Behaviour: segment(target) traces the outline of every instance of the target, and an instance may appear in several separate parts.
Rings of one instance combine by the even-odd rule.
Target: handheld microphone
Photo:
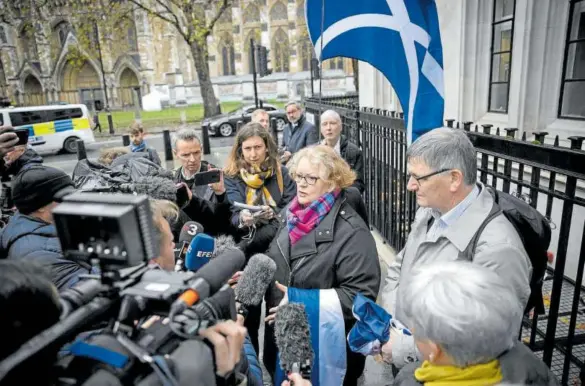
[[[276,344],[279,351],[281,367],[286,374],[291,373],[300,373],[304,379],[311,379],[311,370],[314,358],[307,316],[304,305],[296,303],[289,303],[279,307],[276,315],[274,331]]]
[[[215,238],[215,246],[213,254],[213,257],[220,255],[226,251],[230,249],[238,248],[232,236],[230,235],[220,235]]]
[[[252,306],[256,306],[260,304],[269,285],[272,281],[277,268],[275,262],[269,257],[264,254],[255,254],[249,261],[243,272],[241,277],[235,289],[236,298],[240,305],[238,312],[246,317],[248,313],[248,307]]]
[[[186,254],[184,267],[189,271],[196,272],[202,267],[209,262],[212,257],[214,257],[214,251],[216,243],[215,239],[208,235],[199,232],[193,239],[190,244]]]
[[[190,288],[184,292],[173,304],[170,311],[171,315],[182,312],[187,308],[206,298],[220,290],[225,283],[232,277],[235,272],[241,270],[245,263],[245,257],[242,251],[236,249],[232,249],[212,260],[204,266],[195,274],[195,278],[189,282]]]
[[[202,225],[194,221],[187,221],[183,226],[180,233],[179,238],[179,245],[181,245],[178,255],[176,256],[176,260],[175,271],[184,271],[184,266],[185,258],[190,244],[196,235],[205,231]]]

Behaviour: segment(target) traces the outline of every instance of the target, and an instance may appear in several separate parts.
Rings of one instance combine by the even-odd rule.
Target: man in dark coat
[[[0,234],[0,258],[16,260],[36,261],[50,268],[53,283],[60,289],[68,288],[78,281],[80,275],[89,273],[91,267],[69,260],[64,257],[53,221],[52,212],[56,205],[57,198],[74,191],[73,183],[70,177],[60,169],[39,165],[34,165],[24,170],[16,176],[13,182],[13,201],[19,213],[12,217]]]
[[[4,158],[6,165],[6,171],[2,174],[7,177],[10,176],[16,176],[20,171],[25,169],[33,165],[39,165],[43,163],[42,157],[34,150],[26,146],[18,146],[12,151],[6,154]]]
[[[283,134],[283,143],[284,153],[281,158],[281,162],[287,162],[293,154],[306,147],[318,143],[319,139],[319,133],[313,124],[307,121],[300,104],[296,102],[290,102],[285,106],[288,122],[284,127]]]

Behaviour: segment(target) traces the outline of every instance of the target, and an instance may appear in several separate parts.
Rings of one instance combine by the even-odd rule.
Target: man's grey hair
[[[421,341],[430,341],[440,346],[453,361],[456,366],[463,367],[493,360],[516,343],[523,313],[521,303],[516,297],[512,288],[493,270],[470,262],[444,262],[427,265],[414,271],[405,282],[400,294],[400,304],[405,316],[403,322],[411,329],[416,340]]]
[[[332,110],[326,110],[326,111],[322,113],[320,122],[323,122],[323,120],[328,119],[333,119],[341,124],[342,122],[341,117],[336,111]]]
[[[179,130],[173,134],[172,147],[175,151],[177,148],[177,144],[179,140],[190,142],[191,141],[196,141],[200,143],[201,143],[201,141],[195,130],[190,128],[186,128]]]
[[[466,185],[472,185],[476,184],[477,178],[477,158],[475,148],[463,130],[459,130],[447,128],[441,128],[430,131],[419,138],[407,149],[407,159],[412,159],[424,162],[431,170],[436,171],[448,169],[457,169],[461,171]]]
[[[296,101],[289,101],[285,106],[285,111],[289,106],[293,105],[297,107],[297,109],[301,110],[302,111],[303,109],[300,103]]]

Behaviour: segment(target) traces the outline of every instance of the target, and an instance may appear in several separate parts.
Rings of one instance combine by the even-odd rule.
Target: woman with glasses
[[[243,239],[240,245],[248,258],[255,253],[265,252],[277,231],[278,225],[275,215],[291,201],[296,193],[296,185],[290,177],[287,168],[280,165],[278,156],[277,145],[268,131],[258,123],[248,123],[237,133],[234,145],[228,159],[224,171],[227,196],[232,205],[232,225],[240,229],[240,235]],[[246,319],[246,325],[248,329],[254,346],[257,352],[259,347],[257,334],[260,323],[260,307],[251,311]],[[238,203],[259,207],[263,207],[261,211],[242,210],[232,204]]]
[[[277,350],[275,345],[273,324],[280,305],[290,302],[304,303],[308,315],[315,358],[312,370],[314,384],[356,385],[364,369],[365,357],[351,352],[347,347],[345,337],[353,325],[352,307],[355,296],[358,292],[374,300],[377,296],[380,282],[380,269],[375,242],[364,220],[354,209],[357,205],[352,201],[356,196],[361,199],[355,188],[351,187],[356,177],[345,161],[331,147],[321,145],[303,149],[296,153],[288,165],[292,176],[297,184],[297,195],[280,216],[282,224],[267,253],[276,263],[275,283],[269,289],[266,296],[267,312],[265,335],[264,361],[276,384],[280,385],[284,379],[276,364]]]

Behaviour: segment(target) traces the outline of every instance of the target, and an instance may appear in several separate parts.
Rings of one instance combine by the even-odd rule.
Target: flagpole
[[[318,121],[320,125],[320,122],[322,111],[322,79],[324,74],[322,69],[323,43],[324,39],[323,34],[324,34],[325,12],[325,0],[322,0],[322,11],[321,30],[320,37],[321,35],[320,44],[320,48],[319,67],[319,112]],[[317,128],[319,135],[319,143],[322,140],[321,135],[320,127]]]

